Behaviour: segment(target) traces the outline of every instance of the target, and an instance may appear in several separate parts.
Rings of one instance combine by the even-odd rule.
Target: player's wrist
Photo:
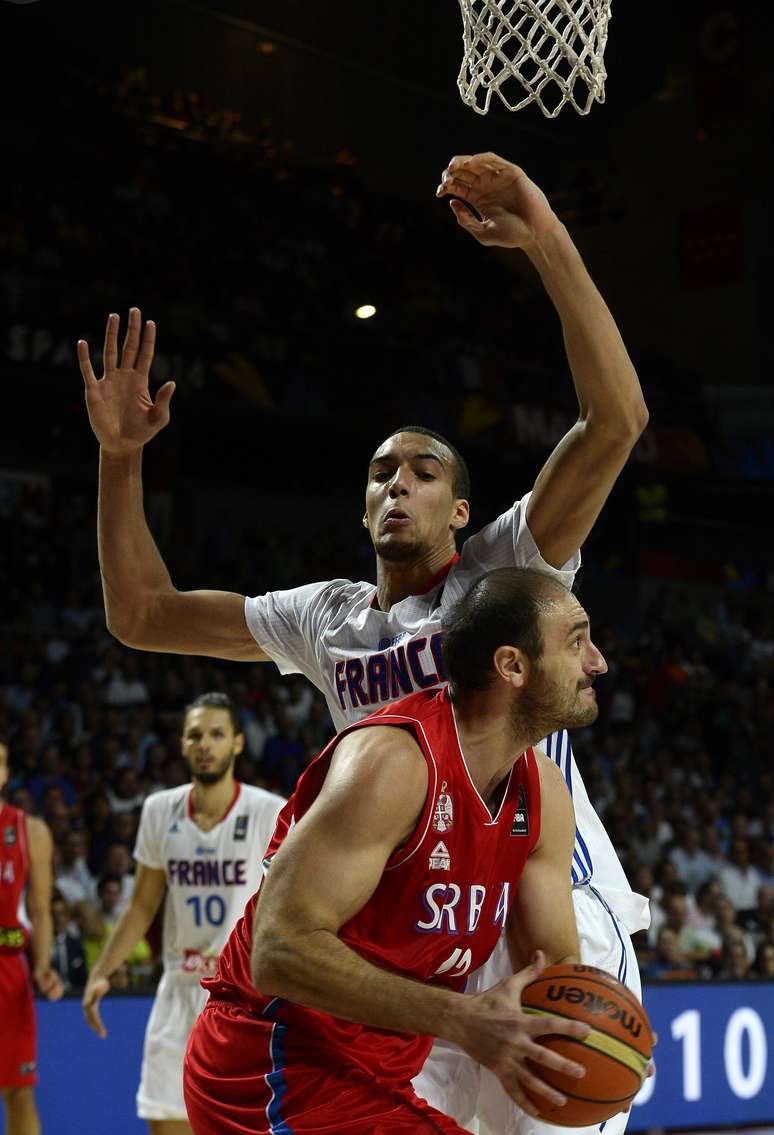
[[[533,265],[542,276],[565,271],[580,260],[578,251],[566,227],[558,218],[554,216],[554,222],[535,235],[535,239],[524,249]]]
[[[437,1014],[437,1024],[433,1034],[450,1042],[467,1051],[474,1029],[474,1025],[477,1015],[474,997],[460,993],[450,992],[444,999],[444,1003]]]

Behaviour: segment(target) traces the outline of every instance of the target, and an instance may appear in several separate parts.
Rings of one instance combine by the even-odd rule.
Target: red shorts
[[[0,1089],[35,1085],[37,1081],[36,1068],[36,1023],[33,1000],[33,993],[26,956],[19,954],[0,954]]]
[[[417,1096],[409,1083],[396,1087],[369,1076],[364,1069],[344,1063],[340,1052],[320,1050],[318,1060],[310,1061],[309,1049],[296,1056],[288,1027],[252,1016],[231,1005],[209,1001],[191,1033],[184,1065],[184,1093],[189,1119],[195,1135],[333,1135],[343,1131],[348,1135],[467,1135],[453,1120],[432,1108]]]

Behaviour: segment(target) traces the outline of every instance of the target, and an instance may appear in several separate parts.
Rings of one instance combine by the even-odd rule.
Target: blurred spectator
[[[658,936],[656,947],[655,958],[644,968],[644,976],[651,980],[695,980],[699,978],[699,972],[692,964],[689,958],[681,951],[678,941],[678,937],[674,930],[668,926],[664,926]]]
[[[272,790],[287,798],[292,792],[295,784],[306,763],[306,750],[299,736],[298,727],[290,722],[281,711],[276,711],[277,732],[266,741],[261,758],[260,767],[261,773]]]
[[[687,825],[682,828],[675,845],[669,853],[669,857],[675,866],[678,876],[691,893],[696,890],[714,875],[715,865],[712,860],[701,848],[701,833],[695,825]]]
[[[122,913],[131,895],[134,882],[134,862],[128,846],[124,842],[115,841],[108,844],[104,858],[104,864],[105,872],[113,878],[117,878],[120,882],[121,887],[119,900],[115,908],[114,913],[116,918]]]
[[[728,936],[723,943],[721,957],[721,965],[718,975],[721,980],[738,981],[747,979],[751,974],[751,962],[743,941],[737,936]]]
[[[117,875],[106,874],[97,882],[97,904],[81,903],[76,906],[76,916],[81,932],[81,939],[87,967],[89,971],[103,948],[120,913],[122,901],[122,878]],[[143,938],[136,944],[126,961],[130,974],[139,979],[147,978],[153,969],[152,954],[148,941]]]
[[[70,808],[76,804],[78,797],[73,783],[65,773],[63,760],[58,745],[49,742],[43,749],[40,761],[40,773],[31,777],[26,783],[26,787],[32,796],[37,809],[42,808],[44,797],[48,790],[55,788],[59,790],[66,805]]]
[[[55,873],[55,887],[65,902],[71,906],[81,901],[94,899],[95,891],[95,879],[87,866],[85,856],[86,847],[83,832],[76,830],[66,832],[61,844],[60,853],[60,861]]]
[[[51,959],[52,965],[62,979],[65,992],[79,992],[85,985],[87,973],[85,956],[76,924],[72,921],[69,907],[63,896],[55,890],[52,899],[53,938]]]
[[[141,808],[145,798],[137,770],[130,765],[118,768],[113,778],[112,784],[106,787],[105,792],[109,803],[110,811],[114,813],[133,812]]]
[[[731,843],[729,853],[729,862],[720,870],[719,879],[724,892],[733,904],[736,910],[752,910],[756,905],[758,889],[761,885],[761,876],[757,869],[750,864],[749,845],[745,838],[734,838]]]
[[[774,981],[774,942],[768,941],[760,943],[757,951],[754,966],[754,973],[758,978],[769,981]]]
[[[126,653],[122,658],[119,666],[107,672],[103,698],[108,705],[124,708],[141,705],[148,702],[149,696],[146,684],[139,676],[138,659],[136,655],[131,653]]]

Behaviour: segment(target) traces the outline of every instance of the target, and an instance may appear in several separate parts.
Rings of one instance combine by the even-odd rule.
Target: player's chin
[[[599,714],[599,707],[595,697],[590,699],[586,696],[581,699],[577,703],[573,721],[570,727],[581,727],[589,725],[596,721]]]
[[[386,562],[402,563],[414,559],[421,550],[420,546],[413,537],[406,538],[399,532],[381,534],[374,542],[375,553]]]

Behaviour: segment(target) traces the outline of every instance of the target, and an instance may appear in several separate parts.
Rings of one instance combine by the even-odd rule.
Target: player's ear
[[[235,734],[233,751],[235,756],[239,755],[243,752],[245,744],[245,737],[244,733],[240,732]]]
[[[367,513],[365,513],[362,519],[362,523],[367,530],[369,526],[368,517]]]
[[[504,645],[497,648],[493,656],[493,664],[496,675],[506,682],[513,688],[522,688],[526,683],[529,670],[529,661],[525,654],[518,648],[511,646]]]
[[[451,529],[454,531],[460,530],[467,526],[469,521],[470,509],[469,501],[462,499],[457,499],[454,503],[454,509],[450,525]]]

